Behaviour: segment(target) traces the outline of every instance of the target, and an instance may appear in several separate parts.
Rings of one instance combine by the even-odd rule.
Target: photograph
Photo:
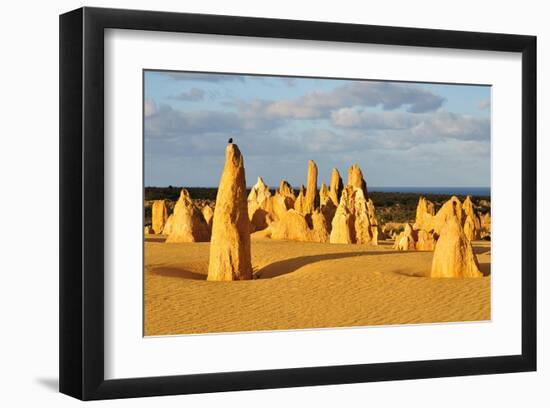
[[[400,325],[491,321],[491,85],[483,84],[426,83],[364,78],[328,78],[145,69],[143,73],[143,327],[143,336],[156,336]]]

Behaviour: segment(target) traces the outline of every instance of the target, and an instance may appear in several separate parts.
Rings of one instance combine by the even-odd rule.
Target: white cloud
[[[375,107],[379,106],[386,111],[404,108],[409,112],[414,113],[432,112],[440,108],[444,102],[444,98],[425,90],[410,84],[382,82],[357,81],[348,83],[328,91],[313,91],[295,99],[283,99],[274,101],[266,100],[257,100],[250,102],[239,102],[238,106],[244,116],[251,118],[260,118],[264,120],[277,119],[310,119],[329,118],[334,111],[355,106],[370,107]]]
[[[333,125],[343,128],[350,128],[368,130],[400,130],[407,131],[415,139],[410,141],[418,143],[441,140],[445,138],[467,140],[490,140],[490,122],[488,118],[482,118],[442,111],[423,114],[413,114],[405,112],[375,112],[359,108],[345,108],[334,112],[331,117]]]

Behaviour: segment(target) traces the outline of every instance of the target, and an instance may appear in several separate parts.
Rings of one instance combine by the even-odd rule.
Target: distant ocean
[[[490,196],[490,187],[391,187],[383,186],[385,187],[368,186],[368,190],[374,192],[395,192],[406,193],[429,194],[463,195],[462,196],[468,195],[475,196]]]

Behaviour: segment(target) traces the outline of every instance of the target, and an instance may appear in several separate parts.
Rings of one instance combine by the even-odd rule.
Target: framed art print
[[[60,390],[79,399],[100,399],[528,371],[536,369],[536,160],[536,38],[528,36],[161,12],[83,8],[60,16],[60,153],[61,159]]]

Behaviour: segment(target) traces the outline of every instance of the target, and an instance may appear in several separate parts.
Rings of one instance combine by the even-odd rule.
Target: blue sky
[[[144,71],[144,114],[145,186],[217,186],[223,165],[225,144],[231,136],[244,154],[247,182],[249,186],[254,184],[258,176],[262,176],[268,185],[277,186],[283,177],[296,187],[305,182],[308,159],[316,160],[319,171],[319,183],[328,182],[332,168],[337,167],[345,178],[348,168],[355,162],[362,167],[368,186],[443,186],[486,187],[490,185],[490,86],[411,83],[400,82],[212,74],[177,72]]]

